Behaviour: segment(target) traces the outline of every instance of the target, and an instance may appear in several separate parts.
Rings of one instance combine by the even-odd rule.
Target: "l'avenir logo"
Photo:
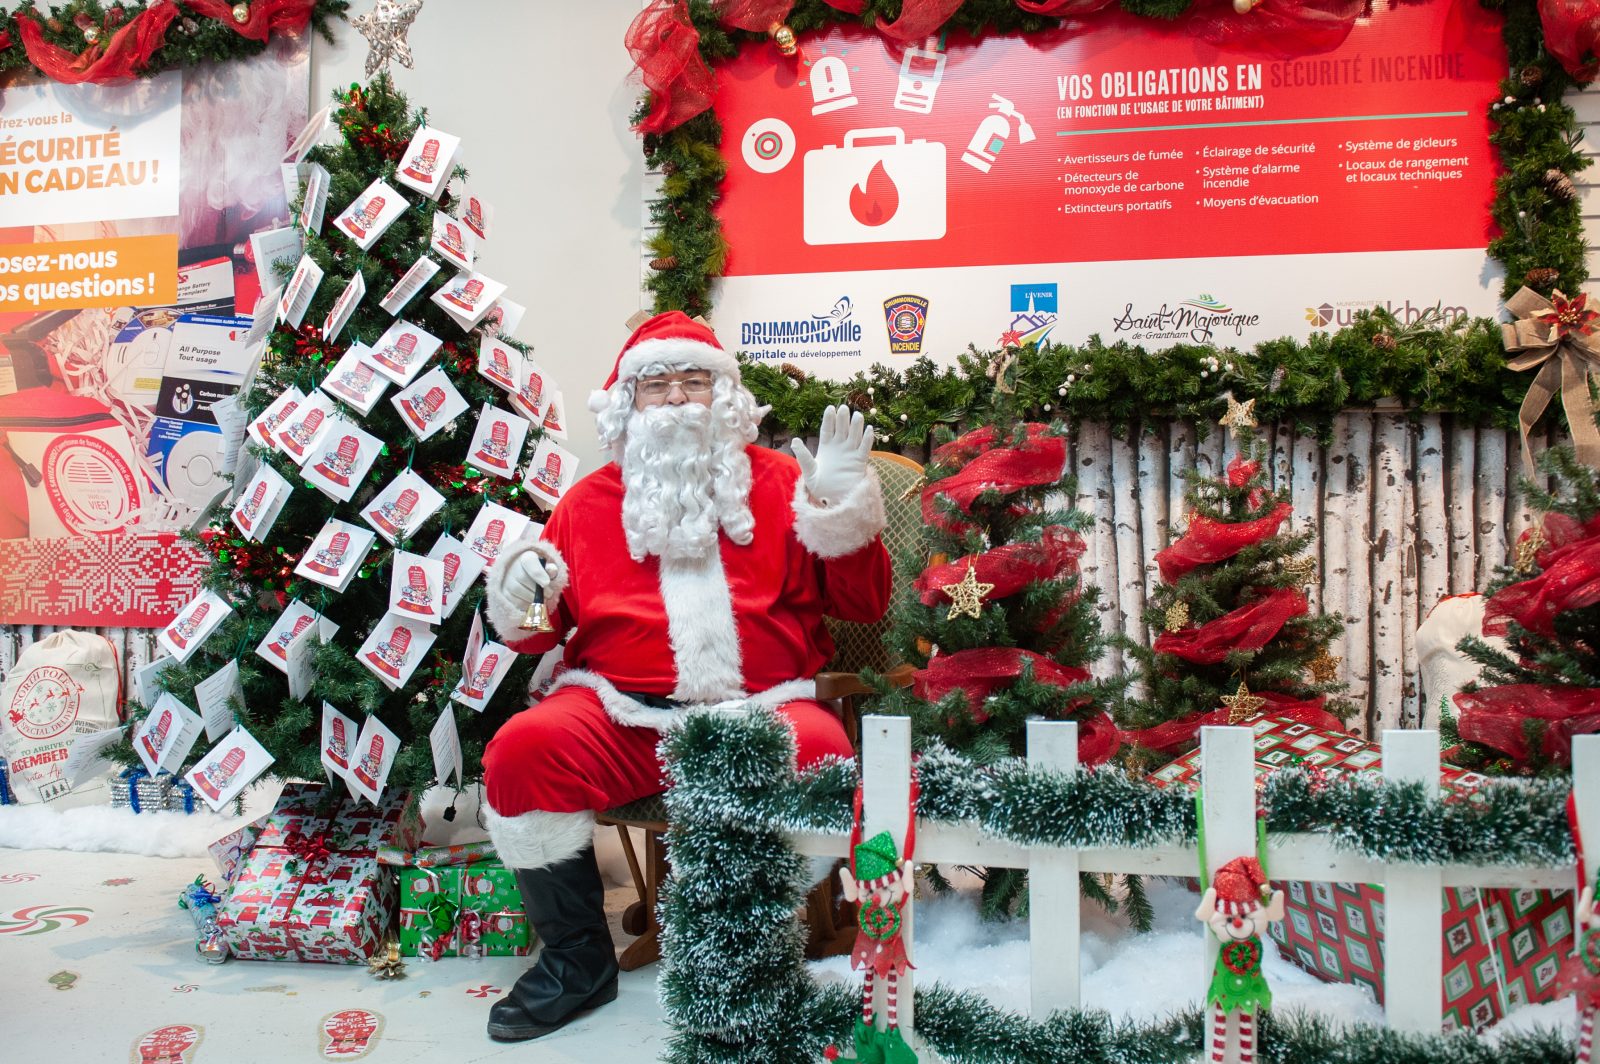
[[[1236,338],[1259,323],[1261,315],[1240,310],[1210,293],[1202,293],[1170,305],[1164,302],[1155,307],[1137,307],[1130,300],[1122,312],[1111,320],[1114,333],[1128,333],[1127,339],[1142,341],[1184,341],[1201,343],[1210,342],[1219,334],[1231,331]]]

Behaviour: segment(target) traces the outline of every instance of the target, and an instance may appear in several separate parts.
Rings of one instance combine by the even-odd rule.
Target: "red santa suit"
[[[794,727],[801,767],[827,756],[851,756],[851,746],[834,711],[814,699],[814,677],[832,657],[833,647],[823,616],[864,623],[880,619],[889,601],[890,562],[879,537],[884,521],[881,489],[870,472],[840,501],[824,508],[807,497],[797,461],[785,454],[750,445],[752,539],[740,545],[719,529],[716,550],[703,559],[632,558],[623,525],[623,471],[613,462],[582,479],[559,501],[540,537],[526,536],[503,550],[488,578],[488,616],[506,644],[520,653],[544,654],[566,637],[563,670],[544,699],[503,724],[483,754],[489,828],[503,860],[512,867],[537,868],[563,860],[590,843],[594,812],[658,793],[663,787],[656,751],[662,732],[694,705],[773,705]],[[500,591],[500,579],[519,555],[537,553],[553,576],[547,595],[554,632],[533,636],[519,628],[524,611]]]

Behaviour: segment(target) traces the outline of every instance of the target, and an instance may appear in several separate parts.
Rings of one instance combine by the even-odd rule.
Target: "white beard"
[[[664,559],[703,559],[717,549],[718,529],[724,529],[735,543],[748,544],[753,536],[754,520],[749,507],[751,473],[743,429],[715,416],[713,409],[694,404],[654,407],[631,412],[619,462],[624,484],[622,519],[630,553],[636,561],[653,554]]]

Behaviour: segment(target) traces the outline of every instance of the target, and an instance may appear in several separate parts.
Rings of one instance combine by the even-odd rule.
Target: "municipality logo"
[[[1402,324],[1411,325],[1436,315],[1442,323],[1450,323],[1466,319],[1470,314],[1465,306],[1445,306],[1441,300],[1433,304],[1415,303],[1408,299],[1399,304],[1387,299],[1368,299],[1327,302],[1305,308],[1304,316],[1306,321],[1315,328],[1331,326],[1342,327],[1354,324],[1356,313],[1381,307],[1396,317]]]
[[[1002,333],[998,342],[1003,346],[1019,346],[1042,343],[1057,322],[1059,305],[1058,286],[1053,283],[1043,284],[1014,284],[1010,286],[1010,309],[1012,316],[1007,327]]]
[[[1209,293],[1202,293],[1172,306],[1164,303],[1155,309],[1135,309],[1132,302],[1127,303],[1123,312],[1112,320],[1113,332],[1129,334],[1128,339],[1139,341],[1168,341],[1209,343],[1220,333],[1231,331],[1236,337],[1260,322],[1259,314],[1241,312]]]
[[[883,303],[890,353],[896,355],[920,356],[930,300],[916,295],[904,294],[887,298]]]
[[[788,319],[746,322],[740,324],[740,345],[752,356],[758,358],[785,358],[801,356],[829,357],[859,355],[863,327],[853,319],[853,303],[849,295],[842,295],[826,313]]]

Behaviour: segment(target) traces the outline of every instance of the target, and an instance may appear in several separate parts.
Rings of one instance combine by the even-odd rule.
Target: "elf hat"
[[[1248,915],[1261,905],[1263,889],[1268,882],[1257,858],[1241,857],[1227,862],[1216,874],[1213,883],[1216,893],[1216,911],[1229,915]]]
[[[895,873],[899,867],[899,858],[892,836],[886,831],[856,845],[854,852],[855,867],[854,876],[859,882],[869,882],[881,879]]]
[[[737,376],[738,366],[736,359],[724,350],[709,326],[678,311],[669,311],[655,315],[638,326],[623,345],[613,370],[601,389],[591,393],[588,404],[591,412],[600,413],[609,405],[609,393],[618,382],[635,379],[644,367],[654,363],[662,363],[692,369],[700,369]]]

